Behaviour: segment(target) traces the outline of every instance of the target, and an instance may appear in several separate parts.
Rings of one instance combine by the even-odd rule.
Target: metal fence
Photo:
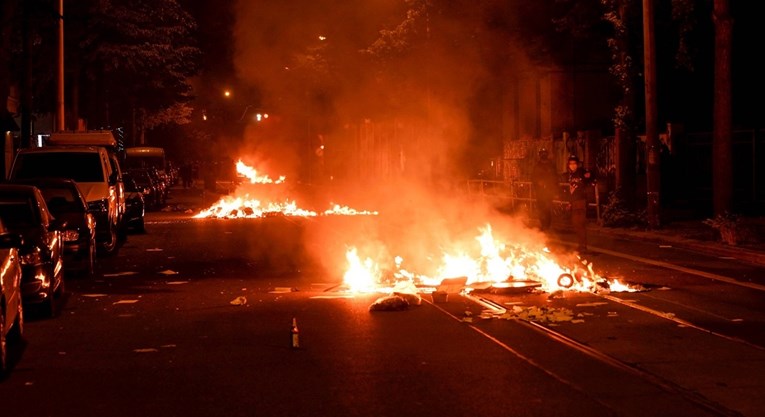
[[[519,180],[509,181],[473,179],[466,182],[466,192],[472,198],[479,198],[498,206],[514,212],[525,210],[530,213],[534,211],[537,199],[531,182]],[[559,217],[567,217],[570,212],[570,203],[561,197],[568,191],[568,183],[559,183],[560,189],[559,197],[553,200],[553,213]],[[599,222],[601,214],[601,202],[597,184],[593,184],[588,191],[588,211]]]

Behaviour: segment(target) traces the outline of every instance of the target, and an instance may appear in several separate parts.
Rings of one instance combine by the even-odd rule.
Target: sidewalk
[[[600,226],[593,222],[588,225],[588,233],[612,236],[632,240],[648,241],[680,247],[708,255],[720,257],[732,257],[746,262],[765,266],[765,244],[760,236],[765,236],[765,219],[755,218],[757,219],[748,219],[747,226],[748,231],[745,242],[736,246],[729,245],[721,241],[716,230],[698,220],[672,222],[656,230],[645,230],[634,228],[613,228]]]

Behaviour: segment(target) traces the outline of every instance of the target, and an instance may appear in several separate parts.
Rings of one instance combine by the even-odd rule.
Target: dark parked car
[[[161,187],[150,174],[148,170],[142,169],[130,169],[128,172],[142,193],[144,198],[145,208],[147,210],[160,208],[161,203],[161,197],[162,191]]]
[[[23,328],[24,322],[20,283],[22,274],[19,256],[19,248],[21,244],[21,236],[7,230],[0,218],[0,377],[8,371],[8,357],[7,352],[8,342],[19,342],[23,335]]]
[[[62,224],[53,217],[40,190],[36,186],[12,184],[0,184],[0,216],[10,231],[21,235],[23,243],[20,249],[20,257],[22,269],[22,299],[25,306],[29,305],[39,306],[46,315],[54,317],[57,313],[57,299],[64,293],[64,248]]]
[[[143,190],[139,188],[129,171],[123,174],[123,180],[125,185],[126,203],[125,221],[126,226],[138,232],[145,232],[144,216],[145,214],[145,204]]]
[[[46,201],[48,208],[52,214],[63,226],[63,232],[65,263],[66,271],[79,272],[90,276],[94,275],[97,248],[96,243],[96,223],[95,216],[89,212],[87,202],[77,183],[73,180],[60,178],[38,178],[40,179],[17,180],[13,183],[33,185],[40,189]]]

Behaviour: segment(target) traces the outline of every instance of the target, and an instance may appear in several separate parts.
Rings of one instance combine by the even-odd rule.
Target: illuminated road
[[[739,278],[744,266],[674,251],[667,260],[654,254],[658,249],[627,242],[593,242],[594,247],[609,248],[594,257],[603,270],[645,285],[647,292],[614,294],[485,292],[466,297],[451,293],[446,303],[434,303],[424,294],[422,304],[404,311],[369,312],[369,307],[380,294],[354,295],[339,291],[340,276],[312,261],[299,243],[321,220],[298,222],[278,218],[233,221],[193,220],[181,214],[151,213],[145,235],[131,235],[116,257],[101,259],[101,277],[93,281],[72,278],[61,316],[52,320],[28,318],[25,347],[11,349],[16,366],[0,386],[4,416],[430,416],[646,416],[765,415],[765,401],[761,396],[765,372],[762,291],[704,275]],[[300,349],[290,348],[289,329],[294,316],[300,330]],[[547,308],[542,320],[520,319],[535,306]],[[545,320],[568,310],[574,317],[551,323]],[[764,275],[761,269],[747,267],[747,274]],[[660,260],[686,269],[667,269]]]

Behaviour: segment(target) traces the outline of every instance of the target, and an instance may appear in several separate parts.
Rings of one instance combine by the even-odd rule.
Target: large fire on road
[[[623,284],[619,280],[605,278],[594,272],[592,263],[581,259],[570,267],[562,266],[545,247],[533,248],[526,244],[504,243],[494,237],[491,226],[487,225],[481,230],[481,234],[455,252],[443,252],[432,274],[422,274],[410,272],[403,268],[403,259],[396,257],[393,262],[386,263],[374,260],[368,257],[362,259],[358,254],[357,248],[352,247],[347,250],[346,257],[348,266],[344,275],[344,283],[350,291],[361,292],[391,292],[394,286],[406,281],[417,287],[436,287],[446,280],[457,277],[464,279],[466,289],[510,285],[514,282],[531,281],[539,282],[541,291],[551,292],[563,290],[595,292],[635,292],[641,289]],[[381,265],[391,265],[386,268]]]
[[[495,238],[492,226],[487,224],[479,230],[480,234],[472,240],[464,242],[450,242],[449,249],[440,249],[440,254],[427,256],[427,271],[412,272],[404,268],[402,256],[395,256],[391,259],[374,259],[360,255],[356,247],[349,247],[345,255],[347,264],[342,283],[352,292],[392,292],[394,288],[435,288],[446,280],[457,278],[464,282],[466,291],[477,288],[510,286],[519,282],[536,282],[541,291],[552,292],[564,290],[598,292],[633,292],[641,289],[601,276],[594,271],[592,263],[580,258],[562,261],[552,254],[543,243]],[[227,219],[240,218],[261,218],[275,215],[309,217],[337,215],[345,216],[362,215],[377,215],[377,211],[361,211],[335,204],[323,212],[319,212],[300,208],[294,200],[271,201],[237,189],[233,196],[224,197],[194,217]],[[275,186],[285,183],[286,177],[282,176],[275,180],[266,175],[259,174],[256,170],[239,160],[236,165],[237,172],[252,184]],[[376,253],[393,253],[385,249]],[[524,234],[530,230],[519,230]]]

